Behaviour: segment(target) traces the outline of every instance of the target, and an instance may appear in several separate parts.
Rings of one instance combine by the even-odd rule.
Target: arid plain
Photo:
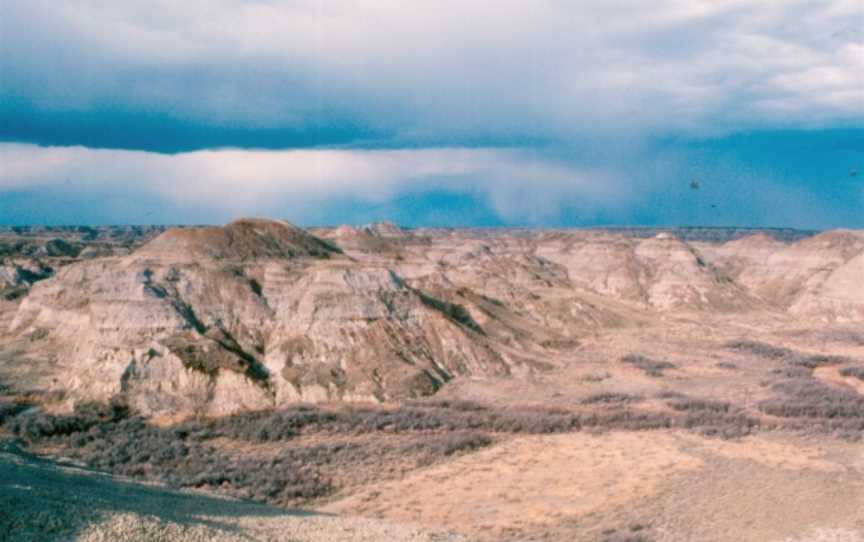
[[[303,230],[283,221],[244,219],[219,227],[15,228],[0,231],[0,419],[7,448],[2,457],[0,528],[18,538],[146,540],[145,531],[176,540],[235,536],[268,540],[397,540],[820,541],[862,541],[864,531],[864,231],[814,232],[712,228],[548,230],[404,229],[388,224]],[[156,483],[133,491],[162,492],[163,499],[234,497],[268,504],[196,505],[197,514],[163,515],[152,507],[88,510],[67,479],[44,469],[74,469],[111,473],[119,484]],[[39,505],[51,493],[53,510],[79,518],[45,528]],[[41,473],[29,492],[22,465]],[[313,517],[316,528],[284,526]],[[293,511],[250,527],[249,517],[275,517]],[[114,479],[100,477],[94,492]]]

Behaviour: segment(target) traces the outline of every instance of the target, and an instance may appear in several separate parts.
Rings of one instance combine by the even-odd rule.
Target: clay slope
[[[0,298],[8,301],[12,301],[26,294],[27,290],[36,282],[47,278],[53,273],[53,269],[38,259],[22,258],[17,258],[0,261]]]
[[[738,281],[741,275],[755,266],[761,266],[775,253],[787,247],[789,243],[776,239],[765,233],[759,233],[719,244],[713,243],[690,243],[704,259],[716,267],[724,274]]]
[[[812,317],[827,321],[850,321],[861,320],[864,315],[864,294],[860,278],[864,275],[864,235],[859,231],[833,230],[791,244],[771,245],[754,240],[744,240],[734,243],[744,243],[749,247],[760,243],[763,248],[743,266],[736,278],[740,284],[767,301],[799,317]],[[734,247],[728,254],[742,254],[740,247]]]
[[[789,310],[794,314],[805,316],[813,315],[826,321],[855,322],[864,321],[864,250],[859,254],[851,258],[830,271],[827,276],[810,279],[804,292],[795,299]]]
[[[224,228],[205,227],[168,230],[145,245],[135,254],[139,258],[176,259],[203,258],[217,260],[238,260],[243,261],[303,257],[317,257],[326,258],[339,251],[337,248],[308,233],[304,230],[284,221],[256,219],[242,219],[233,222]]]
[[[347,254],[356,259],[363,260],[383,260],[394,259],[402,257],[402,253],[400,240],[402,235],[401,230],[393,231],[388,228],[375,224],[358,228],[347,226],[341,226],[335,229],[319,230],[315,232],[320,236],[338,246]]]
[[[124,391],[134,407],[146,414],[194,412],[222,413],[276,405],[284,402],[347,399],[380,400],[431,393],[456,374],[506,374],[509,369],[505,359],[487,345],[482,330],[464,310],[409,286],[389,269],[349,260],[328,244],[285,222],[242,220],[220,228],[169,230],[128,257],[98,259],[66,266],[51,279],[38,283],[19,307],[9,332],[25,344],[29,356],[54,361],[56,389],[66,393],[70,401],[103,400]]]
[[[667,233],[662,233],[650,239],[635,239],[605,234],[595,234],[588,236],[574,236],[564,235],[540,246],[537,253],[564,266],[571,279],[606,296],[610,296],[642,308],[664,311],[702,311],[706,310],[745,311],[760,307],[759,302],[719,269],[706,262],[692,246]]]
[[[14,301],[24,296],[32,285],[51,276],[57,268],[70,264],[77,260],[123,254],[127,254],[133,249],[160,232],[165,228],[154,226],[61,227],[23,226],[11,228],[0,228],[0,301]]]
[[[396,262],[397,270],[415,284],[441,298],[453,300],[463,305],[490,336],[494,336],[502,347],[516,348],[523,354],[548,363],[551,357],[546,350],[560,350],[574,347],[582,335],[603,327],[613,327],[629,320],[631,315],[613,300],[598,300],[588,291],[573,283],[562,266],[532,253],[530,247],[511,240],[457,239],[434,240],[431,247],[422,247],[421,256]]]

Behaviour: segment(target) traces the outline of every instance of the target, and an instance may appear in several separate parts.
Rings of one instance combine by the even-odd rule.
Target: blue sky
[[[91,1],[4,0],[0,5],[0,224],[47,223],[220,223],[242,215],[282,217],[304,225],[392,220],[409,226],[575,226],[605,224],[787,226],[806,228],[864,227],[864,8],[859,0],[691,0],[566,2],[562,0],[401,2],[386,0],[345,2],[244,0],[99,2]]]

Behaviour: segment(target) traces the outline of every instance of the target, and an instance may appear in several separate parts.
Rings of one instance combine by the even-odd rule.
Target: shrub
[[[854,377],[860,380],[864,381],[864,367],[849,366],[844,368],[840,369],[839,374],[845,377]]]
[[[136,478],[158,480],[176,487],[210,488],[236,496],[280,504],[302,502],[327,496],[338,488],[335,478],[367,475],[353,472],[379,474],[391,472],[393,458],[415,465],[429,464],[451,455],[479,449],[492,443],[491,437],[477,430],[437,430],[447,421],[448,411],[442,407],[419,409],[342,409],[331,411],[302,405],[282,411],[249,413],[210,421],[190,421],[166,428],[150,426],[140,417],[125,415],[125,410],[106,405],[84,405],[70,416],[55,416],[43,413],[19,415],[11,420],[10,427],[27,442],[35,444],[46,443],[63,448],[64,454],[84,462],[90,467]],[[327,431],[334,434],[333,442],[306,444],[287,442],[274,453],[257,451],[237,457],[210,442],[216,436],[257,442],[279,440],[290,441],[305,430]],[[392,440],[362,439],[359,443],[339,441],[338,433],[360,434],[376,432],[391,426],[409,437]],[[453,411],[449,427],[465,427],[474,423],[470,411]]]
[[[467,432],[465,433],[452,433],[440,435],[435,435],[429,438],[420,439],[403,448],[403,451],[410,453],[418,451],[425,455],[433,457],[444,456],[449,456],[459,452],[476,450],[491,445],[493,441],[491,437],[483,433],[475,432]]]
[[[668,403],[671,408],[678,411],[728,413],[732,409],[732,405],[728,402],[685,398],[675,402]]]
[[[48,438],[65,436],[86,431],[98,423],[97,419],[89,419],[79,416],[56,417],[42,413],[36,413],[27,415],[13,417],[8,424],[8,428],[17,436],[29,441],[35,441]]]
[[[678,427],[709,435],[731,438],[747,434],[759,424],[729,403],[691,398],[675,393],[660,394],[671,404],[669,412],[641,411],[628,406],[642,398],[617,392],[592,395],[576,410],[544,408],[530,406],[502,408],[461,401],[417,401],[397,407],[343,405],[338,407],[299,405],[281,410],[245,413],[212,420],[194,420],[167,427],[152,427],[142,418],[130,414],[121,401],[111,405],[81,405],[71,416],[23,413],[9,419],[6,424],[29,443],[47,443],[94,468],[141,479],[159,480],[177,487],[205,488],[277,504],[294,504],[325,497],[344,486],[395,475],[420,465],[427,465],[459,453],[467,453],[491,445],[494,433],[541,434],[581,431],[646,430]],[[279,442],[279,446],[224,446],[224,439],[257,443]],[[605,406],[590,411],[591,404]]]
[[[602,533],[603,538],[599,539],[603,542],[651,542],[651,540],[648,536],[641,532],[645,527],[639,525],[629,527],[629,532],[620,532],[616,529],[605,529]]]
[[[625,394],[608,393],[592,395],[583,402],[584,406],[603,405],[603,410],[584,412],[536,407],[519,407],[497,408],[472,404],[432,402],[432,406],[419,402],[397,408],[363,407],[343,407],[329,411],[318,407],[289,408],[284,410],[241,414],[204,423],[190,432],[197,438],[223,437],[254,442],[275,441],[288,441],[302,434],[317,433],[331,435],[349,434],[358,435],[382,433],[400,435],[435,435],[465,432],[532,434],[562,433],[590,429],[594,431],[620,430],[646,430],[679,426],[696,429],[701,422],[717,425],[721,420],[716,416],[708,418],[704,412],[714,410],[729,417],[728,422],[740,425],[742,421],[731,407],[725,409],[710,401],[684,403],[676,412],[689,411],[677,418],[661,412],[636,411],[625,408],[628,404],[642,400],[641,397]],[[674,399],[688,399],[680,394],[670,394],[663,397]]]
[[[727,343],[727,348],[734,351],[752,354],[764,358],[769,359],[784,360],[793,352],[791,350],[755,341],[747,340],[740,340]]]
[[[432,400],[427,400],[410,402],[407,404],[411,406],[448,409],[462,411],[479,411],[488,410],[487,406],[475,402],[462,400],[440,399],[436,399]]]
[[[27,409],[28,405],[16,402],[0,401],[0,425],[3,425],[6,420],[12,418],[21,412]]]
[[[191,433],[183,427],[163,428],[149,426],[139,417],[104,422],[100,425],[81,424],[77,416],[56,417],[44,415],[22,417],[26,421],[20,434],[31,441],[46,439],[66,444],[70,455],[87,463],[90,467],[133,477],[159,480],[175,487],[206,487],[225,490],[232,495],[279,503],[320,497],[332,493],[332,486],[317,466],[330,455],[327,450],[319,447],[290,448],[279,453],[276,462],[266,458],[233,458],[193,438]]]
[[[578,378],[582,382],[593,383],[601,382],[612,377],[607,371],[602,373],[593,373],[584,375]]]
[[[768,414],[780,417],[837,418],[860,418],[864,421],[864,397],[854,392],[825,384],[814,378],[809,379],[789,380],[774,385],[774,390],[780,393],[781,397],[763,401],[760,405],[760,410]]]
[[[631,354],[620,359],[624,363],[630,364],[644,371],[647,375],[655,377],[663,377],[663,370],[676,368],[677,366],[667,361],[657,361],[639,354]]]
[[[219,435],[235,439],[260,442],[287,440],[297,436],[305,427],[322,423],[322,414],[319,410],[289,409],[281,412],[258,412],[227,417],[208,423],[207,428]]]
[[[76,405],[73,414],[68,416],[54,416],[41,412],[27,413],[9,418],[8,429],[16,435],[29,441],[35,441],[48,438],[63,437],[87,431],[101,424],[115,422],[126,418],[129,414],[129,408],[122,400],[114,399],[108,403],[87,403]],[[25,409],[19,408],[19,413]]]
[[[803,378],[790,378],[774,384],[773,388],[777,395],[760,403],[758,408],[764,413],[783,419],[782,427],[814,433],[831,433],[850,440],[859,440],[864,434],[864,397],[851,390],[826,384],[810,375]]]
[[[452,321],[480,334],[486,334],[471,316],[469,312],[464,306],[435,298],[418,290],[416,292],[423,304],[440,312]]]
[[[770,373],[777,376],[788,379],[806,379],[812,377],[812,370],[801,366],[784,366],[784,367],[773,369]]]
[[[804,353],[786,348],[749,340],[737,340],[726,344],[727,348],[740,353],[746,353],[755,355],[764,359],[782,362],[790,365],[812,369],[820,366],[851,362],[849,358],[842,356]]]
[[[301,410],[293,408],[277,411],[241,414],[209,422],[206,429],[213,435],[252,441],[288,440],[303,432],[310,432],[334,434],[364,434],[380,432],[399,434],[425,432],[445,432],[475,430],[520,433],[543,433],[571,431],[579,428],[579,415],[574,413],[538,408],[507,408],[494,410],[469,403],[458,402],[451,405],[441,402],[427,404],[415,403],[397,408],[363,407],[343,407],[332,410],[307,407]]]
[[[597,431],[611,430],[615,429],[619,430],[638,431],[671,428],[675,423],[674,419],[662,413],[648,412],[638,412],[627,410],[611,410],[588,414],[579,419],[584,428]]]
[[[824,330],[819,334],[822,339],[837,342],[846,343],[859,346],[864,346],[864,331],[858,328],[835,328]]]
[[[583,426],[578,414],[562,411],[526,408],[520,409],[511,408],[494,414],[485,421],[484,426],[495,432],[540,434],[559,433],[578,431]]]
[[[759,421],[745,413],[742,409],[724,401],[691,398],[675,392],[662,394],[663,398],[672,399],[667,405],[676,412],[684,413],[683,417],[677,420],[680,427],[692,430],[706,436],[714,436],[724,438],[737,438],[751,434],[759,425]]]
[[[586,397],[580,401],[582,404],[589,405],[595,404],[616,405],[635,403],[645,399],[641,396],[623,393],[609,392],[600,392]]]

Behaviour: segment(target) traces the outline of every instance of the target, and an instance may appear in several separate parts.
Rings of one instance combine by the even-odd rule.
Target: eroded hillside
[[[4,263],[11,292],[2,306],[3,356],[28,362],[4,364],[5,382],[27,381],[34,390],[62,396],[68,409],[76,402],[103,401],[121,393],[143,414],[228,413],[293,403],[341,400],[382,401],[431,395],[455,378],[538,375],[566,364],[580,345],[600,334],[642,327],[661,321],[733,319],[742,323],[796,326],[795,322],[856,323],[864,320],[864,294],[855,277],[864,276],[864,237],[858,232],[827,232],[788,243],[760,233],[723,243],[683,240],[668,231],[648,237],[613,231],[404,230],[389,224],[314,230],[315,235],[282,221],[240,220],[224,226],[175,229],[73,230],[48,240],[27,229],[7,243],[19,251]]]
[[[282,221],[246,219],[220,227],[168,229],[89,258],[87,240],[68,237],[66,243],[81,243],[79,255],[28,255],[52,270],[23,284],[0,304],[0,423],[5,434],[38,452],[128,477],[267,502],[444,528],[478,540],[691,540],[742,541],[860,540],[864,529],[864,448],[864,268],[862,232],[575,230],[407,230],[385,224],[304,230]]]

